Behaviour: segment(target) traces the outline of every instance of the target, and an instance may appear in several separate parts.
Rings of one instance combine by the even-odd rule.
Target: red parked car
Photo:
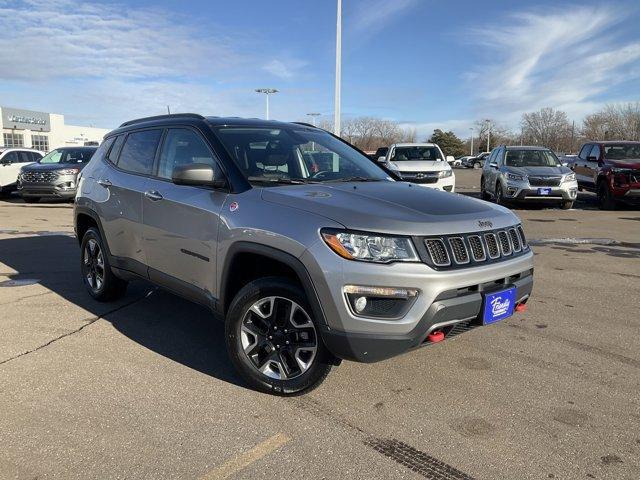
[[[602,141],[600,142],[590,142],[583,145],[578,156],[573,161],[570,166],[575,173],[580,190],[592,191],[597,193],[599,208],[608,210],[615,209],[617,202],[640,202],[640,142],[628,141]]]

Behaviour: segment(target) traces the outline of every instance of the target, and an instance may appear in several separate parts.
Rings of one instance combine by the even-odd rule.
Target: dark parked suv
[[[36,162],[22,168],[18,177],[17,188],[20,196],[28,203],[38,202],[41,198],[60,199],[65,199],[69,200],[75,197],[79,174],[88,163],[98,147],[65,147],[53,150]]]
[[[128,121],[108,135],[80,177],[74,212],[76,233],[81,245],[81,269],[84,282],[91,296],[103,302],[123,295],[128,281],[140,277],[206,306],[225,323],[226,346],[235,368],[255,388],[281,394],[293,394],[315,387],[341,359],[374,362],[501,320],[524,308],[533,285],[533,257],[518,218],[508,209],[479,200],[394,181],[385,170],[343,140],[311,125],[183,114]]]

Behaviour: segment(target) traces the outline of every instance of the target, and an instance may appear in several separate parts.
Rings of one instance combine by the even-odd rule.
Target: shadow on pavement
[[[221,380],[238,385],[245,386],[235,373],[226,352],[224,337],[224,325],[206,309],[141,281],[130,283],[126,296],[117,302],[101,303],[94,300],[86,292],[80,276],[79,259],[80,252],[76,239],[69,235],[48,235],[20,237],[0,239],[0,262],[13,269],[19,273],[8,275],[0,266],[0,274],[7,275],[12,279],[37,278],[41,285],[72,303],[111,323],[119,332],[141,345],[176,362]]]

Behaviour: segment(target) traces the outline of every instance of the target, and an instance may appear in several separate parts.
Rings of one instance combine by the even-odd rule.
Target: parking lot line
[[[258,444],[250,450],[238,455],[200,477],[200,480],[218,480],[228,478],[262,458],[276,450],[291,440],[290,438],[282,433],[279,433]]]

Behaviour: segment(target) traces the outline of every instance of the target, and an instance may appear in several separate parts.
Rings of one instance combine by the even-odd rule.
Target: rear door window
[[[32,161],[31,158],[31,152],[22,151],[20,152],[19,153],[19,163],[29,163]]]
[[[130,133],[126,139],[119,157],[117,166],[122,169],[134,173],[150,175],[152,173],[155,156],[162,132],[160,129],[154,129]]]

